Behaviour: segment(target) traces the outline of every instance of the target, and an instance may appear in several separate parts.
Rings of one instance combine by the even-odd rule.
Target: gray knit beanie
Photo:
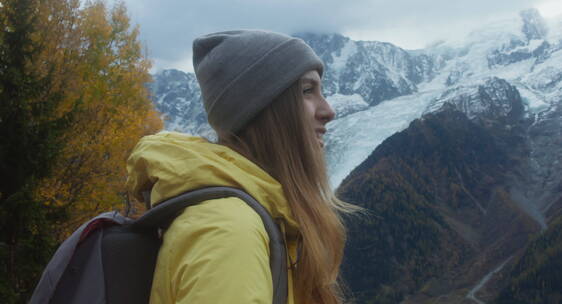
[[[216,130],[229,131],[235,133],[240,130],[279,95],[306,72],[312,70],[317,70],[322,77],[323,65],[321,60],[303,40],[278,33],[254,30],[237,30],[208,34],[193,40],[193,62],[195,73],[201,89],[204,104],[210,125]]]

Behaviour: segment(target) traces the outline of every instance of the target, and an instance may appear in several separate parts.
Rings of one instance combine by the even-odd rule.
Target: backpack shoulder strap
[[[236,197],[247,203],[261,218],[270,240],[269,244],[270,250],[270,265],[273,283],[273,304],[283,304],[287,303],[288,284],[287,281],[287,254],[283,235],[267,210],[256,200],[250,195],[240,189],[229,187],[208,187],[185,193],[165,201],[157,205],[148,211],[133,223],[133,227],[140,229],[155,228],[160,228],[164,227],[168,224],[186,207],[197,204],[203,201],[208,200],[230,197]]]

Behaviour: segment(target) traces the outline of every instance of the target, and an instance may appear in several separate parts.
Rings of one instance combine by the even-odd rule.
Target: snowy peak
[[[432,57],[422,54],[418,55],[409,53],[402,49],[389,43],[370,41],[355,41],[338,34],[301,34],[295,35],[306,41],[325,62],[325,72],[323,78],[324,94],[328,96],[337,94],[345,96],[358,95],[370,105],[375,105],[385,100],[414,93],[418,90],[417,86],[420,82],[429,80],[436,74],[436,69]]]
[[[166,129],[204,136],[214,138],[214,133],[208,123],[201,99],[201,93],[194,73],[185,73],[181,71],[173,69],[169,69],[153,75],[153,82],[149,84],[157,110],[161,112],[164,116],[165,124]]]
[[[520,118],[523,114],[524,107],[523,102],[517,88],[508,83],[506,80],[494,77],[483,80],[483,83],[471,86],[460,86],[446,91],[438,98],[433,101],[429,106],[426,112],[441,111],[448,109],[452,107],[456,110],[465,113],[469,119],[473,120],[477,119],[498,120],[502,120],[506,118],[513,120]]]
[[[523,22],[522,32],[523,32],[528,41],[536,39],[544,39],[547,35],[547,29],[546,22],[540,14],[538,10],[533,8],[527,10],[521,11],[520,15]]]
[[[172,91],[181,91],[187,93],[194,90],[198,88],[197,81],[194,74],[189,73],[185,73],[181,71],[173,69],[169,69],[153,75],[154,81],[150,85],[151,90],[154,95],[161,97]],[[158,101],[160,102],[164,101],[159,99]]]
[[[330,65],[334,63],[336,57],[342,57],[342,50],[345,46],[350,40],[350,39],[340,34],[335,33],[329,34],[301,33],[298,33],[293,35],[302,39],[308,43],[315,51],[318,56],[322,59],[325,64]]]
[[[499,70],[504,67],[517,63],[524,65],[528,63],[531,65],[541,63],[549,59],[553,53],[561,49],[562,44],[556,30],[551,32],[545,20],[536,9],[522,11],[519,17],[497,21],[474,30],[467,36],[458,40],[446,41],[418,51],[424,53],[433,58],[434,66],[441,68],[438,73],[451,71],[450,79],[443,81],[448,85],[454,84],[460,79],[473,75],[477,78],[481,78],[494,69]],[[556,26],[555,20],[549,20],[551,26]],[[510,81],[510,77],[497,75]]]

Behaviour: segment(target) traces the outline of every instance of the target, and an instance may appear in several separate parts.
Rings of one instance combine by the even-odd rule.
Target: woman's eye
[[[313,88],[304,88],[303,90],[303,94],[309,94],[313,93]]]

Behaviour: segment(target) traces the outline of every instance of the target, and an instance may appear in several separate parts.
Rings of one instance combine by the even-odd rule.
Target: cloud
[[[387,41],[406,48],[417,48],[440,38],[448,38],[455,35],[461,35],[468,29],[490,20],[516,16],[519,11],[551,0],[393,0],[353,0],[347,1],[333,0],[190,0],[125,0],[133,22],[140,25],[141,38],[149,51],[149,57],[154,59],[157,68],[168,68],[172,67],[191,71],[191,45],[194,38],[200,35],[216,31],[244,28],[256,28],[277,31],[289,34],[296,32],[308,31],[325,33],[336,32],[348,35],[355,39]]]

